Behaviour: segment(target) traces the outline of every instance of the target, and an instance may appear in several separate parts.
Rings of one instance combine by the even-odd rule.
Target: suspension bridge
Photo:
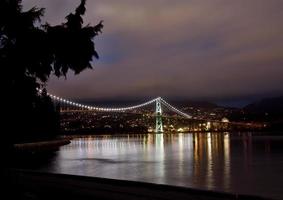
[[[53,100],[53,101],[61,104],[71,106],[73,109],[70,111],[83,111],[102,112],[117,113],[121,112],[122,113],[135,110],[141,108],[143,108],[150,105],[154,105],[155,107],[155,111],[153,115],[155,118],[155,132],[158,133],[163,133],[164,131],[162,118],[164,117],[163,114],[163,107],[165,107],[170,111],[176,114],[182,118],[185,119],[190,119],[199,120],[195,118],[194,118],[189,114],[186,113],[175,107],[162,98],[158,97],[140,104],[122,107],[102,107],[94,106],[83,104],[66,99],[49,93],[46,94]],[[225,122],[218,120],[209,120],[210,122],[208,123],[213,122],[223,124],[223,123],[227,124],[244,125],[237,123]],[[43,91],[39,89],[40,94]]]
[[[192,116],[188,114],[183,112],[167,102],[162,98],[158,97],[143,103],[137,105],[121,107],[100,107],[87,105],[71,101],[67,99],[48,93],[47,94],[53,101],[69,105],[73,107],[77,108],[81,110],[85,110],[103,112],[123,112],[133,110],[147,106],[151,104],[155,105],[155,116],[156,120],[155,127],[155,132],[160,133],[164,132],[163,128],[162,117],[162,105],[166,107],[170,110],[179,115],[185,118],[190,119],[192,118]],[[41,90],[37,90],[41,93],[43,91]]]

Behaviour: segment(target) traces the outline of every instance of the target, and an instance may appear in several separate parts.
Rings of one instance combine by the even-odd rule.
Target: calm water
[[[131,180],[175,185],[196,188],[247,194],[253,194],[281,199],[283,199],[283,136],[272,136],[249,133],[199,133],[189,134],[160,134],[101,136],[92,136],[74,139],[69,145],[62,147],[53,160],[40,170],[60,173]]]

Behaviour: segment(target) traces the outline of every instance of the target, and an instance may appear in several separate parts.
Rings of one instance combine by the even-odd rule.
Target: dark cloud
[[[105,23],[104,33],[96,39],[97,49],[101,56],[100,60],[94,62],[94,70],[85,71],[78,76],[69,75],[68,80],[53,78],[49,83],[49,90],[53,93],[66,97],[77,98],[132,98],[158,96],[191,98],[198,99],[202,98],[219,100],[255,96],[275,95],[283,93],[282,81],[283,71],[283,11],[283,1],[279,0],[182,0],[99,0],[88,0],[87,5],[87,14],[84,21],[94,24],[103,19]],[[24,0],[25,9],[34,5],[46,8],[46,20],[54,24],[61,23],[67,13],[73,10],[80,0],[62,0],[58,1],[44,0]]]

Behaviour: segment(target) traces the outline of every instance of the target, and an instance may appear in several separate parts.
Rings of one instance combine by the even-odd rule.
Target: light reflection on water
[[[197,133],[191,134],[153,134],[101,136],[91,136],[73,139],[71,144],[62,147],[53,161],[42,169],[53,172],[71,174],[119,179],[133,180],[158,183],[205,189],[248,194],[252,194],[283,198],[283,193],[281,189],[283,181],[283,176],[280,171],[283,167],[283,138],[279,136],[274,137],[270,136],[255,135],[251,133],[234,134],[224,133]]]

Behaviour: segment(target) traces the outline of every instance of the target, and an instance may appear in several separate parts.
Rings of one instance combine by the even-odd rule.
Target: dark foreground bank
[[[56,139],[58,140],[45,141],[28,143],[16,144],[14,145],[15,151],[17,151],[19,153],[24,151],[25,152],[43,152],[56,150],[61,146],[66,145],[70,143],[70,140],[68,139]]]
[[[11,195],[16,194],[19,199],[57,199],[61,198],[68,199],[102,199],[106,200],[117,199],[138,199],[142,200],[147,199],[151,199],[168,200],[175,199],[214,200],[219,200],[238,199],[242,200],[246,199],[261,200],[266,199],[259,197],[253,196],[232,194],[208,191],[199,190],[181,187],[138,182],[100,178],[96,178],[79,176],[38,172],[28,170],[10,169],[7,174],[10,178],[10,183],[12,190]]]

